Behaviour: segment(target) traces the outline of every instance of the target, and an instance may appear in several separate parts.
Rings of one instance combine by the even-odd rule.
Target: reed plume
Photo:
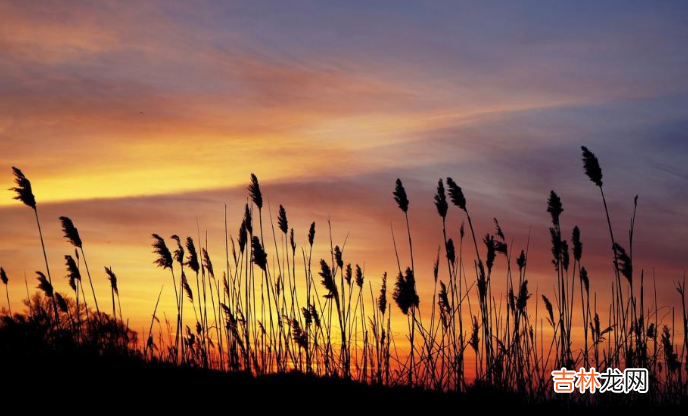
[[[61,223],[64,236],[74,247],[81,248],[82,246],[82,241],[79,234],[77,229],[70,218],[63,216],[59,217]]]
[[[189,284],[185,273],[182,273],[181,280],[182,278],[182,286],[189,300],[192,304],[193,306],[193,292]]]
[[[447,177],[447,182],[448,190],[452,203],[458,207],[462,210],[466,212],[467,210],[466,203],[466,199],[462,191],[462,189],[451,177]]]
[[[202,248],[203,264],[209,275],[213,278],[215,277],[213,266],[212,262],[206,249],[207,248]]]
[[[572,239],[571,239],[573,246],[572,250],[575,261],[580,261],[582,257],[583,245],[581,239],[580,230],[578,226],[575,226],[572,233]]]
[[[548,322],[553,326],[551,327],[555,327],[554,319],[553,314],[553,308],[552,304],[548,298],[544,295],[542,295],[542,298],[545,304],[546,309],[548,313]]]
[[[200,265],[198,259],[196,248],[192,238],[187,236],[186,242],[186,246],[187,256],[185,264],[187,266],[195,273],[198,273],[200,269]]]
[[[76,311],[79,331],[81,331],[81,318],[79,298],[79,288],[81,289],[81,293],[83,297],[84,307],[87,323],[89,320],[89,312],[88,305],[85,298],[85,293],[83,289],[81,274],[74,258],[70,255],[65,255],[65,263],[67,270],[67,276],[70,288],[74,291],[76,299]],[[75,248],[75,254],[78,259],[78,252]]]
[[[312,222],[312,223],[309,228],[308,237],[308,241],[310,246],[312,247],[314,242],[315,232],[315,222]]]
[[[308,340],[306,332],[302,329],[300,324],[297,319],[292,319],[291,322],[292,335],[293,339],[296,343],[300,349],[304,349],[304,350],[308,348]]]
[[[589,293],[589,280],[588,273],[585,267],[580,268],[580,278],[584,288],[585,288],[586,293]]]
[[[404,187],[400,179],[397,179],[396,182],[395,189],[393,193],[394,198],[398,205],[401,210],[405,213],[407,213],[409,206],[409,201]]]
[[[248,227],[246,221],[246,219],[243,219],[240,226],[238,234],[237,240],[239,247],[239,253],[243,253],[245,248],[248,241],[248,234],[249,236]]]
[[[524,314],[526,309],[528,300],[531,296],[528,291],[528,280],[523,280],[519,288],[519,292],[516,304],[516,309],[522,314]]]
[[[26,177],[21,170],[15,167],[11,167],[15,176],[16,187],[10,188],[10,190],[15,192],[16,194],[13,199],[18,200],[35,210],[36,210],[36,201],[32,189],[31,183]]]
[[[321,322],[320,315],[314,304],[309,305],[309,313],[315,326],[319,328],[320,326],[321,328]]]
[[[549,195],[548,202],[547,212],[551,214],[552,222],[555,226],[559,226],[560,222],[560,216],[564,211],[562,203],[560,197],[552,190]]]
[[[437,187],[437,191],[434,199],[436,208],[439,215],[444,219],[446,218],[448,207],[445,190],[442,179],[439,179]]]
[[[320,264],[322,270],[318,273],[321,277],[322,284],[328,292],[325,296],[325,298],[330,299],[335,299],[338,303],[339,296],[338,289],[330,267],[324,259],[321,259]]]
[[[384,316],[386,312],[387,306],[387,275],[386,271],[383,275],[381,288],[380,290],[380,294],[378,298],[378,308],[382,315]]]
[[[447,293],[447,288],[444,282],[440,281],[440,286],[441,288],[438,297],[438,306],[440,313],[440,317],[442,324],[444,328],[448,328],[452,309],[450,305],[448,291]]]
[[[516,261],[519,268],[519,271],[523,271],[523,270],[526,266],[527,262],[527,258],[525,253],[522,249],[521,252],[519,256]]]
[[[488,270],[488,274],[491,273],[497,253],[496,249],[497,247],[495,241],[494,236],[487,233],[483,240],[486,247],[486,257],[485,264]]]
[[[262,195],[259,184],[258,179],[255,174],[251,173],[251,182],[248,188],[249,194],[254,204],[261,210],[263,206],[263,200]]]
[[[116,321],[117,315],[115,305],[115,295],[119,296],[118,284],[117,283],[117,278],[111,267],[105,267],[104,269],[111,287],[112,306],[113,312],[113,316]],[[121,315],[120,318],[121,320]]]
[[[259,268],[265,272],[267,269],[267,254],[264,250],[259,238],[260,237],[254,236],[252,239],[252,259],[253,263],[257,265]]]
[[[253,233],[253,215],[248,203],[245,205],[243,221],[243,227],[245,227],[245,231],[250,235],[254,234]],[[260,199],[262,205],[262,198],[261,200]]]
[[[411,328],[410,339],[410,343],[411,347],[409,361],[410,359],[408,381],[410,387],[413,383],[414,348],[415,320],[415,310],[419,305],[420,301],[416,291],[416,286],[414,274],[411,268],[407,268],[405,274],[399,273],[398,275],[393,294],[393,298],[404,315],[408,315],[411,311],[410,324]]]
[[[154,260],[154,264],[161,268],[166,269],[172,269],[173,262],[172,255],[165,243],[164,239],[157,234],[151,234],[154,240],[153,244],[154,254],[157,254],[158,257]]]
[[[664,325],[662,330],[661,341],[663,349],[666,367],[669,374],[673,374],[680,369],[681,363],[676,352],[675,352],[673,344],[671,340],[671,331],[667,325]]]
[[[65,255],[65,260],[67,271],[67,277],[69,280],[69,285],[76,293],[77,289],[77,283],[81,282],[81,274],[79,269],[74,258],[70,255]]]
[[[44,292],[45,296],[49,297],[54,299],[54,294],[53,287],[48,278],[46,278],[45,274],[39,271],[36,271],[37,276],[38,284],[37,288]]]
[[[8,285],[9,280],[4,268],[0,267],[0,281],[5,285],[7,301],[9,314],[12,315],[11,305],[10,300],[9,294]]]
[[[288,223],[286,211],[282,205],[279,206],[278,223],[279,229],[285,234],[287,234],[288,230]]]
[[[68,307],[67,302],[63,296],[59,293],[57,291],[54,295],[58,306],[58,309],[63,313],[67,314],[68,312]]]
[[[628,281],[630,285],[632,285],[633,271],[632,261],[625,249],[617,243],[613,245],[616,253],[616,267],[619,271]]]
[[[479,325],[476,317],[473,317],[472,328],[471,335],[469,339],[469,344],[473,349],[476,354],[477,355],[479,351]],[[476,365],[477,367],[478,360],[477,358],[476,361]]]
[[[420,304],[420,299],[416,290],[416,280],[411,269],[407,267],[405,275],[400,273],[398,274],[392,297],[403,314],[407,316],[409,312]]]
[[[585,173],[589,178],[596,186],[601,187],[603,186],[602,177],[602,171],[597,157],[585,146],[581,146],[582,152],[582,158],[584,163],[584,167]]]
[[[356,285],[361,289],[364,283],[364,277],[363,272],[359,264],[356,265],[355,281]]]
[[[452,203],[465,213],[469,223],[469,225],[478,263],[482,264],[480,253],[478,247],[476,235],[469,212],[467,209],[467,202],[461,187],[450,177],[447,177],[447,183],[448,191]],[[463,237],[463,224],[460,231]]]
[[[170,238],[174,240],[177,244],[177,248],[174,250],[173,255],[174,260],[178,263],[183,266],[183,265],[185,261],[185,251],[180,238],[178,235],[172,235]]]

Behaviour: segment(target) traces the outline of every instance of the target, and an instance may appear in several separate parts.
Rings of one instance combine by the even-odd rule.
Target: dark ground
[[[371,386],[341,379],[323,378],[296,373],[252,377],[248,374],[226,373],[202,369],[144,362],[137,358],[99,357],[81,353],[63,353],[59,356],[51,354],[36,357],[3,357],[0,361],[0,400],[18,410],[25,406],[30,413],[44,409],[58,413],[76,408],[79,414],[83,412],[93,413],[102,410],[110,412],[171,411],[179,412],[218,411],[225,413],[237,412],[247,414],[280,411],[292,414],[321,412],[366,414],[385,412],[421,412],[425,414],[436,411],[458,413],[534,411],[538,413],[548,411],[560,412],[568,410],[578,413],[602,410],[599,406],[594,408],[570,407],[563,403],[527,404],[518,395],[485,389],[462,394],[443,393],[398,387]],[[614,412],[617,406],[607,405],[605,410]],[[635,411],[646,406],[634,406]]]
[[[544,404],[532,404],[538,399],[492,389],[472,387],[469,392],[460,394],[394,387],[373,386],[335,378],[322,378],[298,373],[280,374],[256,377],[247,374],[223,372],[147,362],[136,356],[91,349],[83,346],[76,347],[71,341],[46,344],[43,332],[30,326],[6,323],[0,330],[0,415],[47,411],[51,413],[130,413],[171,411],[178,413],[215,411],[224,413],[261,414],[277,411],[289,414],[334,413],[352,412],[356,414],[389,413],[402,414],[435,412],[476,415],[480,412],[551,412],[574,411],[579,414],[604,410],[608,412],[648,410],[653,406],[635,402],[632,409],[619,409],[619,403],[608,403],[591,407],[566,405],[568,397],[562,395]],[[662,408],[663,413],[685,413],[685,406],[676,409]],[[615,400],[624,398],[608,397]]]
[[[430,409],[455,409],[459,406],[486,404],[492,408],[519,407],[520,403],[517,396],[494,392],[488,395],[459,395],[395,387],[371,386],[341,379],[316,377],[298,373],[279,374],[256,377],[241,373],[224,373],[216,371],[146,362],[136,358],[108,357],[90,357],[86,354],[70,353],[59,356],[47,355],[42,357],[0,360],[0,372],[3,386],[2,397],[20,406],[23,401],[31,408],[52,403],[62,408],[81,401],[98,406],[106,406],[108,410],[168,410],[186,411],[203,408],[244,412],[277,410],[292,412],[326,410],[334,412],[347,411],[401,411],[415,408]]]

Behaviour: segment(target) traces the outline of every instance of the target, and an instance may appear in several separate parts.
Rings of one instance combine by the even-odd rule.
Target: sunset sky
[[[327,218],[331,218],[335,245],[348,239],[344,261],[365,265],[366,276],[377,290],[383,271],[396,272],[390,223],[399,242],[405,238],[405,222],[391,195],[397,176],[403,180],[411,201],[410,216],[422,306],[430,306],[432,262],[442,241],[441,221],[432,202],[438,178],[452,177],[463,187],[479,236],[494,232],[492,218],[498,218],[515,253],[525,248],[530,231],[529,277],[531,292],[552,293],[555,275],[551,264],[546,203],[550,189],[558,192],[564,203],[563,225],[567,239],[574,225],[580,225],[592,289],[607,297],[613,273],[609,236],[599,191],[583,173],[579,147],[586,144],[600,159],[615,232],[626,246],[634,195],[639,195],[635,242],[635,269],[651,279],[654,270],[661,305],[679,305],[673,282],[682,278],[688,265],[688,5],[684,2],[544,1],[497,2],[313,1],[197,1],[191,5],[173,1],[0,1],[0,264],[7,272],[13,309],[19,309],[26,294],[24,274],[33,292],[35,271],[45,269],[32,211],[13,199],[11,165],[22,169],[34,186],[56,290],[69,292],[62,257],[73,252],[61,233],[58,216],[70,216],[79,228],[97,290],[107,305],[109,293],[103,266],[111,266],[118,276],[124,313],[137,331],[150,318],[160,286],[166,284],[162,305],[169,315],[174,308],[168,273],[154,267],[150,234],[192,236],[208,233],[209,250],[219,269],[224,267],[224,207],[227,203],[230,233],[237,234],[250,174],[257,174],[274,218],[283,203],[300,244],[304,244],[309,223],[316,221],[317,256],[328,256]],[[462,217],[454,206],[449,217],[450,235],[456,239]],[[499,258],[495,280],[504,280],[505,259]],[[407,247],[399,244],[403,263],[409,264]]]

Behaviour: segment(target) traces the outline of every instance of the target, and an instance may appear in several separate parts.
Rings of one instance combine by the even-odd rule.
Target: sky
[[[452,177],[463,187],[479,236],[494,232],[493,218],[497,217],[515,254],[528,247],[530,291],[553,295],[556,274],[551,266],[546,201],[551,189],[564,200],[562,223],[567,237],[575,224],[581,227],[585,265],[602,300],[609,291],[613,274],[609,236],[599,191],[583,173],[579,147],[586,144],[600,159],[614,230],[626,246],[634,195],[639,195],[634,242],[634,269],[656,279],[663,320],[671,320],[671,307],[680,305],[674,282],[683,278],[687,265],[688,241],[688,4],[679,1],[475,2],[443,1],[287,1],[45,1],[17,2],[0,0],[0,189],[12,187],[11,165],[21,168],[33,183],[57,291],[68,292],[62,257],[73,250],[62,237],[58,216],[68,215],[79,228],[101,303],[107,302],[108,286],[103,267],[112,267],[118,277],[124,313],[136,330],[148,321],[161,285],[168,284],[160,305],[170,315],[174,309],[168,273],[154,267],[150,234],[203,236],[216,263],[224,264],[224,204],[232,235],[238,228],[251,172],[258,176],[273,219],[283,203],[300,244],[305,244],[309,223],[316,221],[316,256],[329,257],[328,217],[336,245],[346,241],[345,261],[363,265],[376,291],[383,273],[397,270],[390,228],[399,241],[405,238],[405,220],[391,197],[395,179],[402,178],[412,204],[409,212],[422,308],[430,304],[432,264],[442,240],[441,220],[432,203],[438,178]],[[33,212],[12,199],[12,191],[0,191],[0,265],[8,272],[12,309],[19,309],[26,294],[25,275],[33,292],[35,271],[44,268]],[[448,219],[449,235],[456,239],[463,215],[453,206]],[[498,259],[495,279],[505,279],[505,261]],[[407,248],[400,244],[401,263],[409,264]]]

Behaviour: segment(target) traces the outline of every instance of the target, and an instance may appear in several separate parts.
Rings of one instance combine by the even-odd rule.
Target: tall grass
[[[607,288],[603,276],[590,276],[585,266],[583,231],[579,226],[567,227],[563,201],[554,190],[543,201],[543,210],[549,214],[551,227],[534,232],[549,236],[552,258],[551,281],[534,291],[528,274],[530,238],[519,246],[494,218],[492,231],[479,233],[469,212],[463,188],[451,177],[438,180],[433,202],[441,221],[441,238],[435,262],[426,273],[415,267],[409,193],[398,178],[391,194],[402,214],[408,241],[408,256],[400,253],[392,227],[392,243],[397,263],[390,303],[387,272],[378,283],[365,278],[365,263],[348,262],[347,239],[335,243],[329,219],[329,238],[321,244],[329,251],[329,259],[322,258],[313,265],[316,230],[314,222],[304,232],[291,228],[286,209],[281,204],[274,218],[269,203],[266,208],[273,241],[266,244],[263,226],[263,195],[256,175],[251,175],[247,201],[237,234],[230,234],[225,210],[224,272],[214,270],[206,237],[203,243],[199,226],[197,242],[172,235],[176,247],[172,253],[163,238],[153,233],[154,264],[170,271],[175,295],[176,325],[165,328],[158,315],[162,288],[155,304],[145,342],[132,350],[146,359],[221,370],[265,374],[297,370],[317,375],[357,379],[364,383],[467,392],[482,386],[519,393],[534,403],[554,399],[549,372],[554,368],[595,367],[599,372],[611,367],[645,367],[652,373],[651,401],[678,402],[688,389],[686,369],[688,319],[685,303],[685,280],[675,283],[682,307],[678,326],[660,316],[656,285],[646,294],[644,271],[634,270],[633,239],[638,201],[636,196],[626,244],[616,238],[602,184],[602,172],[598,158],[588,148],[582,147],[584,173],[600,190],[612,248],[611,304],[603,305],[596,296]],[[38,271],[39,288],[54,309],[53,327],[58,328],[60,316],[80,333],[102,330],[108,322],[116,329],[110,331],[121,347],[131,344],[128,329],[123,323],[117,278],[110,267],[104,268],[111,288],[112,318],[99,312],[94,287],[88,275],[98,319],[89,321],[78,261],[84,253],[78,232],[69,218],[60,217],[65,237],[78,251],[64,257],[76,306],[53,287],[30,182],[15,168],[17,198],[35,210],[48,276]],[[422,306],[426,313],[423,319],[417,284],[433,284],[432,298]],[[393,326],[393,308],[406,317],[406,328]],[[610,399],[573,395],[569,400],[585,403]],[[41,301],[28,303],[32,314],[45,313]],[[464,220],[452,224],[450,203],[456,207]],[[468,253],[464,253],[465,221],[470,232]],[[503,279],[504,293],[497,293],[495,281]],[[630,402],[638,398],[629,394],[615,400]],[[7,287],[6,272],[0,268],[0,277]],[[80,299],[87,319],[82,323]],[[193,311],[184,314],[185,302]],[[683,335],[679,347],[676,332]],[[401,335],[408,343],[396,343]],[[320,281],[313,278],[314,266]]]

